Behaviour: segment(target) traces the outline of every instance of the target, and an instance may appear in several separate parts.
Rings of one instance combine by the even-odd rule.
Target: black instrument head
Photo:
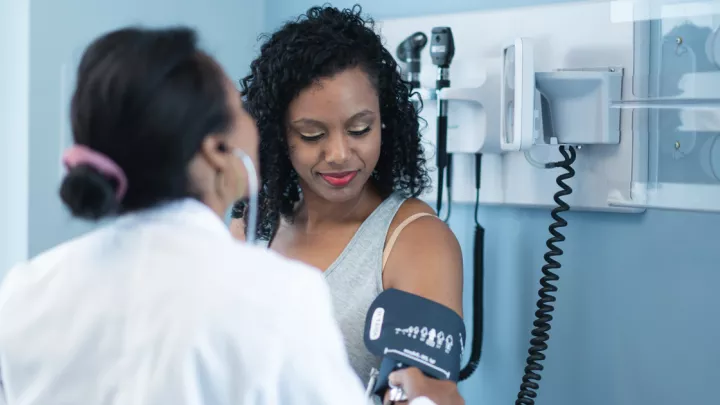
[[[433,27],[431,35],[431,40],[430,53],[433,64],[441,68],[449,68],[455,53],[454,40],[451,28],[449,27]]]
[[[422,32],[416,32],[408,37],[402,42],[398,46],[396,50],[396,57],[403,62],[409,62],[420,59],[422,50],[424,49],[427,44],[427,36]]]

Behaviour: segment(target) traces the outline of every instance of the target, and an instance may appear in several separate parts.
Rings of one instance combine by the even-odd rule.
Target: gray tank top
[[[383,291],[382,272],[385,242],[390,225],[400,207],[406,199],[398,194],[392,194],[380,204],[362,224],[343,251],[323,274],[331,292],[335,316],[343,335],[351,365],[361,380],[367,383],[372,368],[379,368],[380,358],[373,355],[366,349],[363,341],[366,314],[374,299]]]

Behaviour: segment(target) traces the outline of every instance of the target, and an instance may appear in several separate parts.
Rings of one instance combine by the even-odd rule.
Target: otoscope
[[[465,380],[470,377],[478,367],[481,355],[483,332],[483,293],[484,271],[484,229],[477,220],[480,190],[481,154],[475,154],[476,190],[475,219],[476,225],[474,247],[473,325],[473,337],[469,363],[460,371],[459,380]],[[448,200],[447,216],[442,220],[447,221],[450,217],[452,198],[452,154],[447,153],[448,113],[448,100],[441,100],[438,93],[437,144],[438,188],[437,193],[437,212],[439,216],[442,204],[445,169],[447,172],[447,185],[449,201]],[[455,51],[453,35],[450,27],[433,27],[431,34],[431,41],[430,52],[432,61],[438,68],[438,73],[436,81],[436,92],[450,86],[449,70]]]
[[[420,87],[421,53],[427,44],[427,36],[422,32],[416,32],[408,37],[402,42],[398,46],[396,50],[396,57],[407,64],[406,73],[406,80],[409,84],[410,90]]]
[[[438,67],[436,83],[436,93],[442,89],[450,86],[449,73],[449,68],[455,53],[454,41],[452,31],[450,27],[433,27],[431,34],[431,41],[430,52],[432,63]],[[438,96],[437,137],[437,154],[436,158],[438,173],[437,206],[437,212],[439,216],[442,205],[445,169],[448,167],[449,161],[447,150],[447,133],[448,129],[447,114],[448,104],[447,100],[441,100]],[[448,178],[448,183],[452,180]]]

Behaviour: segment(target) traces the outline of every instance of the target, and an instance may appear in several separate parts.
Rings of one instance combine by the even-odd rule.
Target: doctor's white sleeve
[[[6,399],[4,387],[3,382],[0,375],[0,405],[7,405],[7,399]]]
[[[279,398],[281,404],[304,405],[365,405],[369,403],[365,397],[363,384],[351,367],[340,331],[333,316],[329,292],[323,279],[318,276],[318,287],[308,291],[308,300],[300,305],[302,306],[310,304],[311,308],[307,314],[307,327],[303,331],[303,338],[299,347],[291,353],[284,369]]]

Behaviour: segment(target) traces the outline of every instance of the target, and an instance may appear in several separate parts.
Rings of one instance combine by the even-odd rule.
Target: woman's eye
[[[324,133],[323,132],[320,132],[316,133],[308,134],[302,133],[300,134],[301,138],[306,141],[316,141],[320,139]]]
[[[360,136],[365,134],[371,130],[370,126],[359,129],[352,129],[348,131],[351,135],[356,136]]]

